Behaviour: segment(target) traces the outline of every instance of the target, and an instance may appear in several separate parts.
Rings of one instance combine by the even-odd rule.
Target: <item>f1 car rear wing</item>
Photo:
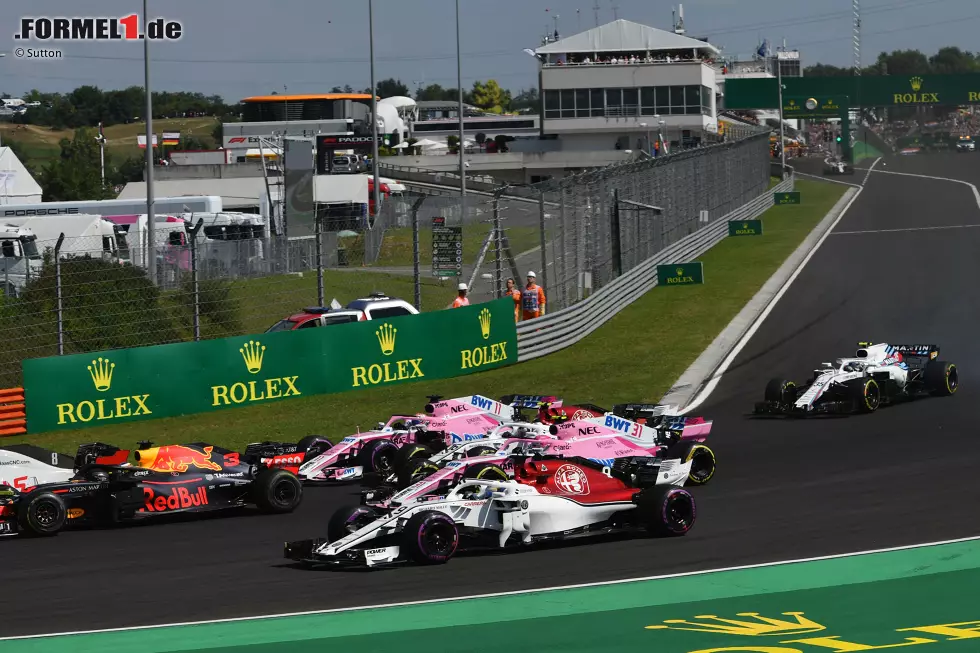
[[[500,397],[500,402],[507,405],[515,408],[536,409],[540,408],[543,404],[547,404],[552,407],[561,407],[562,403],[562,399],[552,395],[535,395],[514,394],[510,395],[505,395]]]

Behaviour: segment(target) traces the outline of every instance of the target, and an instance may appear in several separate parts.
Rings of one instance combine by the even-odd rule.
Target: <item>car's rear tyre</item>
[[[23,497],[18,508],[18,521],[21,528],[24,533],[37,536],[52,536],[57,534],[65,525],[67,518],[67,509],[62,499],[53,493],[47,491]]]
[[[403,547],[410,558],[419,564],[445,564],[455,553],[459,543],[459,534],[455,523],[452,518],[444,513],[430,510],[421,512],[414,515],[408,520],[403,533]]]
[[[331,440],[324,436],[318,435],[309,435],[301,439],[297,444],[298,451],[304,452],[304,461],[308,461],[330,449],[334,446]]]
[[[697,486],[707,484],[714,476],[716,469],[716,458],[712,449],[703,443],[695,442],[686,442],[677,446],[676,450],[671,450],[670,455],[679,457],[685,463],[692,462],[688,483]]]
[[[365,444],[358,457],[365,473],[374,472],[384,478],[396,472],[399,449],[394,443],[388,440],[375,440]]]
[[[641,521],[652,534],[660,536],[678,536],[686,534],[693,526],[696,519],[696,503],[691,493],[682,487],[670,486],[658,486],[641,491],[636,498],[637,509]]]
[[[417,444],[406,444],[399,449],[396,459],[396,475],[398,486],[404,488],[409,486],[439,469],[437,465],[428,461],[432,453],[427,447]]]
[[[852,386],[853,398],[859,413],[873,413],[880,407],[881,401],[881,390],[877,381],[872,378],[866,378],[855,381]]]
[[[944,361],[934,360],[927,363],[924,375],[924,382],[927,389],[933,394],[937,396],[951,396],[958,390],[958,372],[955,364]]]
[[[462,478],[469,479],[491,481],[506,481],[510,480],[510,476],[500,466],[489,463],[479,463],[466,469]]]
[[[488,446],[478,446],[468,450],[465,453],[465,457],[469,458],[489,455],[493,455],[496,451],[495,447]]]
[[[377,518],[377,512],[373,507],[360,505],[361,506],[346,506],[339,509],[333,514],[328,522],[327,531],[328,541],[332,543],[337,541],[361,528]]]
[[[781,404],[787,404],[795,401],[796,385],[794,382],[778,378],[773,378],[767,384],[765,390],[765,401]]]
[[[264,513],[276,514],[292,512],[300,505],[303,496],[302,483],[296,475],[284,469],[270,469],[260,473],[251,486],[253,500],[256,506]]]

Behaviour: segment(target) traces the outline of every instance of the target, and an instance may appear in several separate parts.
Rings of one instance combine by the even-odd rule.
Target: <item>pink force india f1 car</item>
[[[716,461],[713,451],[704,443],[713,423],[698,417],[690,418],[670,416],[667,421],[650,420],[651,426],[632,421],[611,413],[603,416],[552,424],[510,422],[493,428],[483,440],[458,443],[422,460],[410,459],[401,473],[394,473],[383,479],[364,477],[369,489],[362,490],[362,504],[379,508],[389,508],[426,495],[440,495],[466,479],[501,481],[514,479],[514,458],[531,455],[584,458],[601,465],[617,468],[630,466],[633,458],[656,459],[648,463],[655,466],[673,458],[690,465],[686,480],[689,485],[704,485],[715,475]],[[665,407],[655,406],[652,412],[663,411]]]
[[[445,400],[433,394],[422,412],[414,415],[392,415],[386,423],[379,422],[375,430],[358,433],[344,438],[337,444],[315,456],[307,456],[297,472],[302,482],[329,484],[359,480],[366,472],[386,477],[396,470],[406,445],[424,445],[427,450],[438,451],[459,443],[484,439],[493,428],[514,418],[515,408],[536,406],[543,401],[553,405],[561,403],[556,397],[536,397],[518,396],[514,401],[518,406],[505,404],[479,395],[474,395]]]
[[[283,556],[308,566],[339,565],[377,567],[403,563],[438,564],[447,562],[458,550],[516,548],[546,541],[564,540],[615,532],[630,532],[672,536],[685,535],[695,523],[696,511],[694,496],[683,486],[692,463],[672,460],[654,464],[654,458],[633,458],[630,465],[608,466],[588,459],[538,455],[513,458],[513,480],[464,480],[441,495],[420,496],[386,511],[362,505],[339,509],[328,522],[326,538],[285,542]]]

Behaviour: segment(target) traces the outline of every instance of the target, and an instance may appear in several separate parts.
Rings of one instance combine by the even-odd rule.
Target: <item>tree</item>
[[[417,89],[415,97],[416,101],[452,101],[458,99],[458,91],[455,89],[446,89],[438,84],[431,84],[423,88]]]
[[[539,112],[540,106],[540,97],[538,88],[531,88],[527,90],[523,89],[511,100],[510,107],[513,111],[527,111],[533,113]]]
[[[62,288],[66,353],[106,350],[177,341],[179,336],[161,303],[160,289],[150,282],[142,269],[129,265],[122,265],[97,258],[78,257],[62,260]],[[46,249],[42,273],[28,283],[19,304],[29,317],[43,315],[46,331],[54,331],[48,316],[54,314],[56,299],[56,281],[52,250]]]
[[[471,93],[471,103],[476,106],[487,111],[499,114],[506,110],[510,107],[511,99],[511,95],[509,91],[501,88],[496,80],[490,79],[485,82],[475,81]]]
[[[377,83],[377,95],[382,98],[401,96],[410,96],[410,92],[407,86],[400,80],[391,78],[382,80]]]
[[[85,128],[76,131],[73,140],[62,139],[60,157],[50,162],[41,170],[39,182],[43,188],[43,201],[73,201],[106,199],[110,194],[102,184],[100,169],[100,150],[93,130]],[[108,154],[105,159],[107,168],[112,164]]]
[[[831,65],[823,64],[820,63],[804,68],[804,77],[833,77],[850,76],[854,70],[850,68],[843,68]]]

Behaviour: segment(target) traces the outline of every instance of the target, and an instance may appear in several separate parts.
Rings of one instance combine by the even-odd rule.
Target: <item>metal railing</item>
[[[579,342],[658,284],[657,266],[671,262],[685,262],[694,259],[728,236],[728,220],[754,219],[774,205],[773,193],[793,190],[796,176],[791,172],[789,178],[733,211],[718,218],[660,251],[609,283],[595,294],[574,305],[536,319],[518,323],[518,361],[522,362],[558,351]]]

